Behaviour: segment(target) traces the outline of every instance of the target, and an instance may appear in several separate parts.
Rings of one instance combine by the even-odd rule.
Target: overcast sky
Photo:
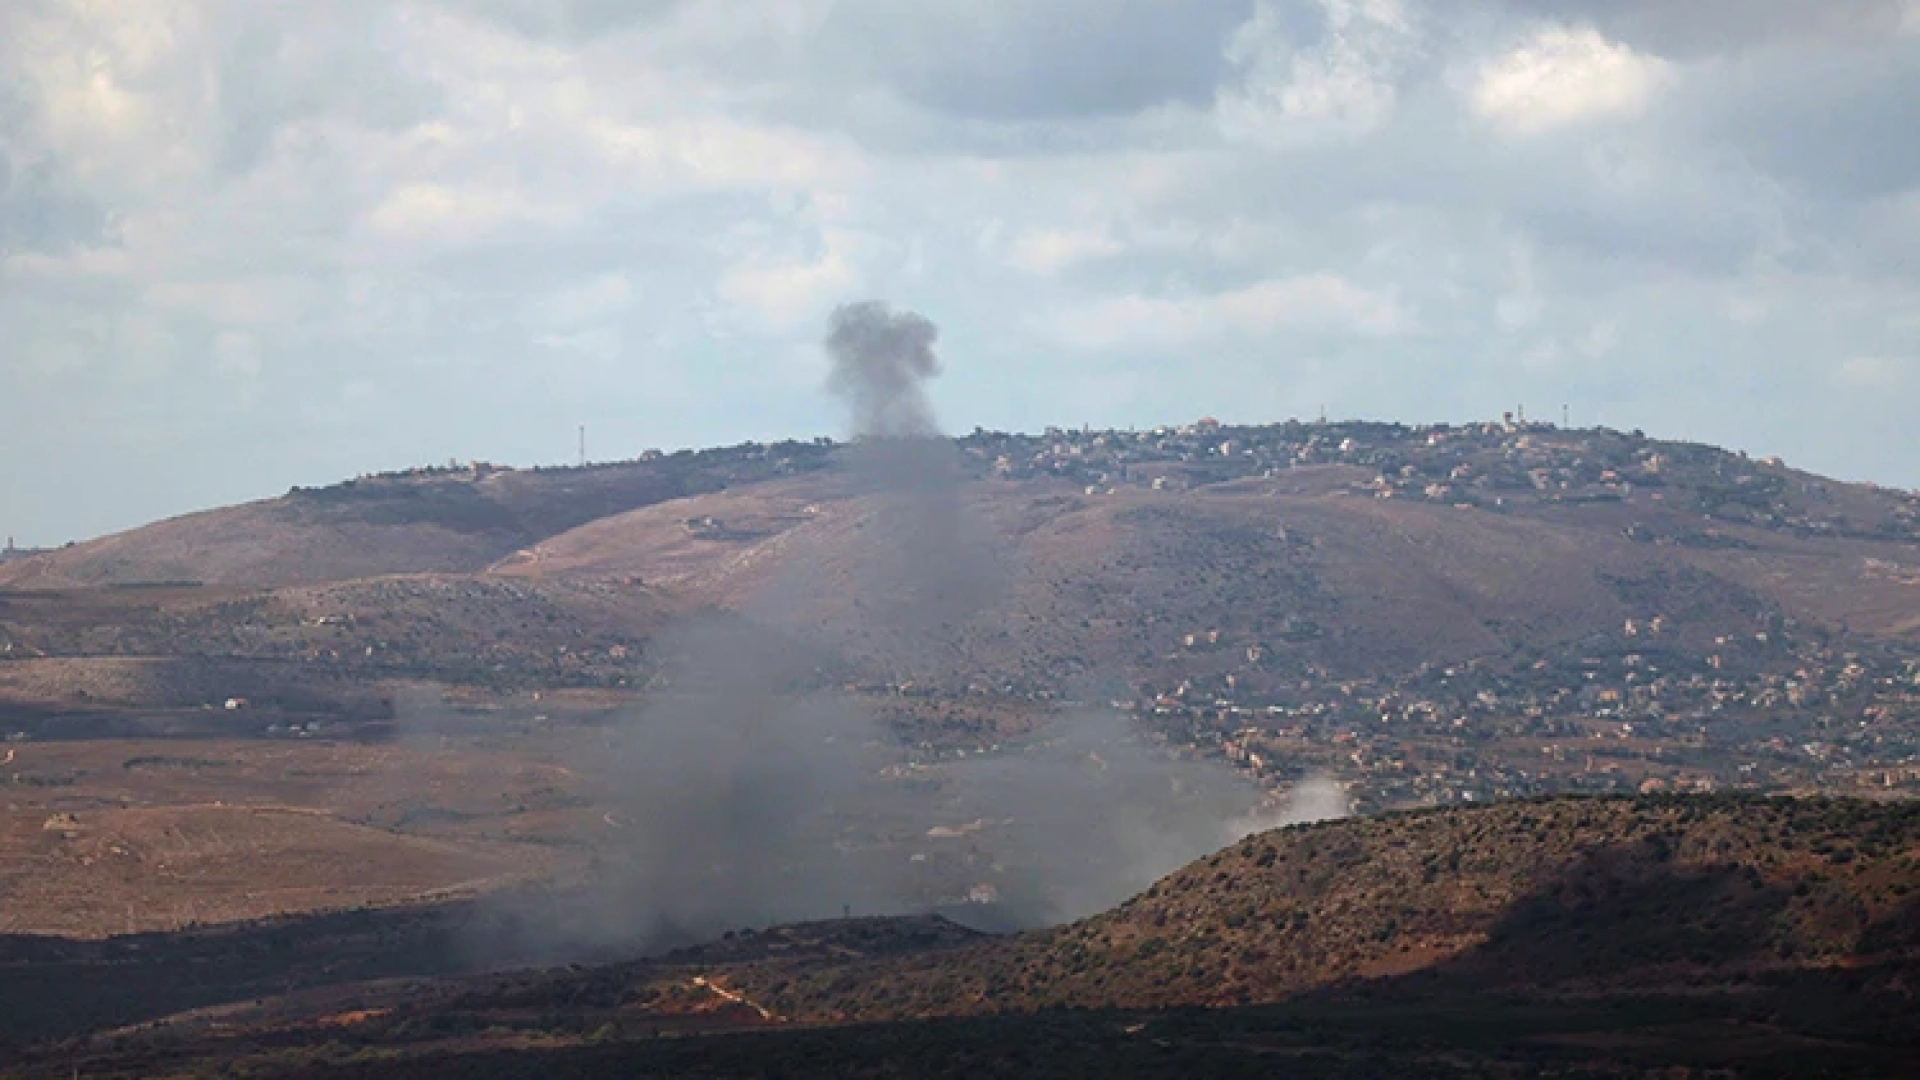
[[[153,0],[0,0],[0,533],[48,544],[362,472],[458,458],[525,464],[571,460],[583,422],[595,456],[840,431],[818,344],[835,303],[876,296],[921,310],[940,325],[947,373],[934,390],[949,429],[1281,420],[1318,414],[1413,421],[1488,418],[1524,402],[1534,416],[1715,441],[1849,478],[1920,484],[1920,0]]]

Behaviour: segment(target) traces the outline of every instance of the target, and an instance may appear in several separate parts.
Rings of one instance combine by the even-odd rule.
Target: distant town
[[[1226,760],[1278,789],[1312,773],[1338,778],[1362,808],[1486,800],[1559,791],[1814,790],[1920,794],[1920,651],[1899,636],[1853,634],[1734,597],[1737,619],[1662,609],[1701,583],[1658,575],[1612,583],[1638,613],[1574,642],[1464,660],[1347,672],[1294,647],[1325,643],[1320,617],[1305,609],[1259,632],[1200,622],[1151,631],[1158,653],[1111,704],[1175,750]],[[1457,425],[1295,421],[1255,427],[1201,421],[1137,431],[1050,428],[1036,436],[978,430],[955,440],[961,459],[981,482],[1051,482],[1085,500],[1312,479],[1330,497],[1414,501],[1449,512],[1577,518],[1637,545],[1737,556],[1760,536],[1900,545],[1920,544],[1920,492],[1831,483],[1778,461],[1606,429],[1574,430],[1512,418]],[[645,637],[624,633],[580,639],[558,613],[531,619],[538,633],[471,641],[420,631],[416,613],[505,604],[540,612],[548,594],[516,581],[395,579],[357,584],[356,604],[390,616],[325,618],[276,630],[264,607],[248,600],[249,654],[315,662],[342,672],[492,683],[637,688],[648,678]],[[629,462],[517,470],[485,463],[452,462],[291,492],[293,499],[349,503],[399,484],[482,481],[516,472],[614,478],[637,465],[666,470],[684,495],[828,469],[840,445],[817,439],[643,455]],[[1046,705],[1065,693],[1046,676],[978,680],[982,685],[863,685],[862,691],[895,700],[976,695]],[[241,616],[228,605],[170,619],[164,636],[198,641]],[[928,752],[993,752],[1003,740],[961,727],[928,739]],[[11,634],[27,655],[73,654],[83,643],[18,627]],[[716,543],[745,542],[723,520],[688,518],[688,533]],[[1862,566],[1908,585],[1920,570],[1867,555]],[[617,584],[577,582],[570,589],[607,591]]]

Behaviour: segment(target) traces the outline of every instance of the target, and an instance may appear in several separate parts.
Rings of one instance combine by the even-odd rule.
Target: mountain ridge
[[[975,432],[952,442],[952,503],[988,585],[916,640],[876,630],[865,585],[890,497],[867,489],[838,443],[751,444],[581,469],[502,470],[481,466],[370,478],[0,566],[0,700],[51,720],[77,710],[187,708],[245,698],[260,708],[381,720],[389,684],[429,682],[501,693],[571,688],[636,694],[660,675],[661,643],[686,619],[721,614],[824,654],[798,693],[861,687],[905,739],[981,753],[1066,701],[1112,703],[1176,745],[1227,758],[1282,786],[1312,771],[1364,776],[1365,806],[1599,787],[1912,787],[1920,712],[1920,494],[1826,481],[1773,461],[1603,429],[1568,431],[1545,425],[1279,424],[1245,428],[1204,423],[1149,431]],[[953,703],[989,697],[1032,715],[963,720]],[[395,567],[367,534],[427,538]],[[270,566],[294,566],[301,584],[233,583]],[[129,681],[128,660],[145,661],[152,679]],[[213,551],[197,566],[175,556]]]

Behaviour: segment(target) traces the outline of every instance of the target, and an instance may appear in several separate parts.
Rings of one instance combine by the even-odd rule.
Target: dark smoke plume
[[[704,616],[665,631],[649,648],[662,676],[638,714],[613,730],[579,771],[600,781],[600,798],[614,805],[617,851],[601,866],[593,900],[608,937],[655,945],[695,939],[742,925],[825,917],[850,907],[866,912],[909,909],[901,860],[886,864],[874,848],[841,835],[845,822],[873,818],[890,793],[878,776],[886,762],[880,728],[852,702],[823,688],[819,671],[835,662],[788,636],[810,567],[794,567],[744,604],[744,616]],[[922,384],[940,371],[931,321],[870,301],[835,310],[824,346],[834,365],[826,387],[849,406],[855,439],[850,470],[855,494],[875,499],[873,519],[861,533],[860,571],[851,583],[862,622],[884,629],[907,667],[936,647],[937,631],[982,609],[997,583],[985,535],[967,519],[958,497],[960,475],[952,444],[941,437]],[[826,639],[845,639],[857,626],[824,627]]]
[[[882,301],[866,301],[841,306],[833,312],[825,347],[834,363],[826,387],[851,407],[855,440],[901,438],[938,439],[939,430],[923,390],[924,382],[942,372],[933,348],[939,333],[933,322],[914,312],[896,311]]]
[[[649,649],[661,677],[637,713],[609,729],[577,771],[598,781],[601,802],[615,807],[595,845],[608,851],[581,922],[598,941],[647,948],[705,937],[743,925],[823,917],[850,906],[864,913],[914,910],[932,900],[911,866],[956,865],[999,889],[1015,921],[1030,925],[1085,914],[1114,903],[1231,839],[1229,822],[1252,811],[1255,793],[1222,765],[1171,762],[1133,739],[1117,713],[1082,713],[1059,716],[1037,746],[930,771],[938,795],[916,795],[882,776],[904,749],[852,700],[832,691],[836,643],[881,640],[866,656],[896,682],[967,667],[953,644],[973,622],[999,610],[1013,579],[1003,545],[967,504],[959,451],[940,431],[924,388],[941,370],[932,321],[873,300],[835,310],[823,345],[833,364],[826,385],[850,410],[849,482],[865,517],[843,542],[854,546],[849,625],[822,625],[797,617],[816,567],[793,566],[734,614],[695,618],[658,636]]]
[[[728,616],[689,620],[655,644],[668,677],[633,721],[614,732],[590,770],[608,784],[601,798],[614,806],[619,859],[603,869],[602,900],[607,918],[621,933],[659,944],[709,937],[725,929],[837,915],[847,905],[866,912],[897,907],[897,892],[884,867],[842,844],[836,823],[857,814],[885,760],[870,723],[835,695],[795,691],[809,682],[815,657],[791,640]]]
[[[941,432],[924,387],[942,368],[934,349],[938,328],[921,314],[897,310],[879,300],[842,305],[832,313],[824,346],[833,363],[826,387],[849,406],[853,440],[850,464],[855,491],[869,499],[875,513],[862,539],[864,572],[852,583],[868,624],[893,636],[893,673],[904,678],[938,666],[956,631],[1004,595],[1012,579],[995,539],[969,511],[961,491],[964,478],[958,449]]]

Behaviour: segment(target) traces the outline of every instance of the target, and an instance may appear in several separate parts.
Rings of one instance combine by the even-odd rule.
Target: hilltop
[[[1001,575],[972,611],[932,628],[931,642],[877,631],[858,589],[887,500],[861,489],[845,448],[822,440],[681,452],[577,469],[437,468],[378,476],[172,521],[0,565],[0,701],[41,716],[104,708],[188,708],[238,697],[282,711],[379,719],[380,684],[405,679],[503,691],[566,687],[635,691],[658,676],[655,636],[685,616],[720,610],[822,652],[811,690],[852,685],[885,698],[908,737],[977,751],[1039,723],[1057,701],[1114,702],[1173,743],[1231,759],[1271,783],[1327,771],[1356,783],[1363,805],[1635,788],[1920,789],[1920,494],[1818,478],[1783,463],[1627,432],[1506,423],[1414,426],[1371,423],[1200,424],[1141,431],[976,432],[954,441],[955,498]],[[1030,715],[1010,723],[955,720],[952,706],[988,695]]]
[[[0,549],[0,564],[26,559],[47,553],[46,549],[26,548],[17,548],[10,544]]]
[[[960,642],[963,668],[987,663],[997,676],[1046,678],[1005,655],[1037,648],[1071,667],[1149,666],[1197,632],[1216,653],[1247,651],[1362,672],[1571,641],[1635,618],[1655,631],[1709,621],[1717,632],[1742,629],[1770,613],[1831,628],[1910,639],[1920,634],[1920,495],[1834,481],[1707,447],[1608,431],[1496,425],[1289,424],[1248,428],[1205,425],[1148,432],[1059,432],[1037,437],[981,432],[957,441],[965,502],[1021,573],[989,621],[1013,629]],[[820,442],[738,446],[587,467],[516,470],[481,464],[379,475],[186,517],[11,562],[0,569],[0,590],[207,585],[262,591],[383,576],[432,574],[547,580],[635,578],[669,588],[692,605],[736,606],[774,581],[805,580],[788,613],[834,625],[847,571],[864,557],[853,535],[872,516],[874,499],[848,483],[844,448]],[[1248,665],[1210,662],[1219,673]]]
[[[1861,558],[1879,546],[1920,544],[1920,494],[1836,481],[1710,447],[1606,430],[1561,430],[1548,425],[1283,424],[1236,428],[1208,422],[1183,428],[1023,435],[981,431],[954,441],[977,502],[1015,536],[1055,516],[1122,498],[1121,520],[1152,529],[1153,507],[1185,507],[1188,500],[1132,501],[1128,495],[1197,493],[1226,506],[1264,502],[1267,519],[1318,500],[1359,495],[1383,503],[1364,524],[1400,531],[1409,542],[1443,528],[1411,506],[1474,510],[1516,530],[1515,542],[1535,547],[1552,536],[1512,524],[1530,521],[1576,532],[1614,533],[1634,544],[1686,553],[1745,552],[1755,559],[1722,558],[1748,588],[1770,580],[1776,560],[1827,552]],[[667,576],[683,575],[807,523],[822,498],[845,500],[844,448],[819,440],[689,451],[579,468],[515,469],[483,464],[405,470],[172,520],[15,561],[0,572],[0,587],[38,588],[190,582],[263,588],[393,574],[482,572],[500,562],[516,573],[578,573],[662,567],[659,553],[635,554],[618,515],[679,501],[671,516],[691,537]],[[1920,629],[1920,620],[1887,596],[1872,604],[1857,588],[1835,595],[1814,561],[1784,587],[1789,605],[1828,622],[1850,617],[1865,629],[1902,633]],[[1920,587],[1896,561],[1869,576],[1894,591]],[[1283,528],[1274,538],[1298,547],[1315,539]]]
[[[396,574],[476,572],[528,544],[614,513],[736,484],[821,467],[827,450],[818,444],[782,443],[647,456],[633,461],[568,468],[516,469],[478,462],[371,475],[320,488],[295,488],[283,497],[189,515],[17,560],[0,570],[0,587],[42,589],[191,583],[266,588]]]

